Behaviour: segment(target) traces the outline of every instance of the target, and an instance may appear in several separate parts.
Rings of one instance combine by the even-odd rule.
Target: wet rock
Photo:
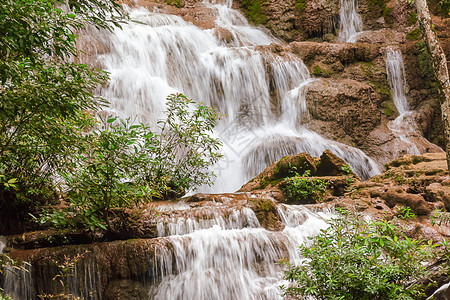
[[[380,124],[381,114],[379,107],[381,99],[378,93],[369,85],[349,79],[333,80],[323,78],[313,82],[309,85],[306,97],[311,116],[315,120],[319,120],[327,123],[329,132],[328,136],[339,136],[343,134],[351,137],[353,143],[361,144],[370,143],[370,133]]]
[[[433,292],[433,295],[426,299],[433,300],[450,300],[450,282],[448,283],[447,283],[438,288],[434,294]]]
[[[429,215],[432,211],[434,207],[429,203],[425,200],[423,196],[416,194],[412,194],[396,189],[390,189],[379,196],[386,202],[386,204],[391,208],[397,205],[409,206],[414,213],[419,216],[425,215]]]
[[[426,187],[425,192],[425,194],[427,201],[436,202],[443,202],[445,207],[447,211],[450,211],[450,187],[448,186],[443,186],[442,184],[435,182],[437,183],[433,183]]]
[[[355,173],[350,169],[348,165],[345,161],[334,154],[329,150],[325,150],[320,157],[320,161],[317,166],[317,176],[334,176],[347,175],[353,177],[357,177]]]
[[[238,192],[246,192],[258,189],[263,189],[267,187],[273,187],[283,179],[288,176],[296,175],[294,173],[302,174],[306,171],[308,171],[312,174],[316,174],[316,160],[312,158],[309,154],[305,153],[301,153],[296,155],[284,157],[277,162],[274,163],[268,167],[260,174],[256,177],[244,185]]]
[[[272,200],[268,199],[250,199],[249,202],[250,207],[255,213],[258,220],[262,227],[266,228],[267,230],[276,231],[282,230],[285,226],[281,221],[277,211],[276,205]]]
[[[139,281],[127,280],[116,280],[109,283],[106,289],[106,300],[138,300],[147,298],[147,292],[144,288],[143,284]]]

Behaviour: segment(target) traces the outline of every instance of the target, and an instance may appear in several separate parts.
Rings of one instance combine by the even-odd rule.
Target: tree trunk
[[[427,0],[415,0],[418,18],[425,43],[431,57],[432,62],[436,79],[439,85],[441,100],[441,106],[442,120],[445,142],[445,149],[447,157],[447,165],[450,171],[450,83],[446,57],[444,52],[440,45],[435,32],[434,33],[432,22],[426,1]]]

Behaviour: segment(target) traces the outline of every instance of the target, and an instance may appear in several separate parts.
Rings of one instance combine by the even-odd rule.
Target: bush
[[[0,2],[0,102],[0,160],[5,178],[15,180],[13,190],[4,184],[0,184],[0,223],[12,214],[21,213],[25,215],[29,209],[38,203],[57,199],[55,170],[64,168],[72,156],[72,149],[80,142],[80,134],[93,119],[85,111],[94,111],[102,107],[105,101],[93,95],[92,91],[107,80],[106,73],[100,70],[94,70],[69,58],[77,55],[76,34],[89,24],[104,28],[110,28],[111,22],[117,25],[122,16],[120,12],[121,6],[111,0],[90,0],[68,1],[71,12],[65,12],[56,5],[59,1],[25,0],[5,0]]]
[[[221,145],[218,139],[213,138],[209,134],[218,122],[218,115],[211,108],[201,105],[194,105],[193,101],[180,94],[172,94],[167,97],[167,118],[159,122],[159,134],[153,133],[148,125],[141,124],[137,125],[117,118],[110,118],[101,122],[101,126],[94,129],[84,137],[83,148],[79,148],[79,153],[71,170],[63,175],[69,190],[65,195],[70,204],[64,211],[44,211],[40,219],[40,223],[49,223],[58,228],[83,226],[93,230],[97,228],[110,229],[109,221],[112,208],[124,209],[133,204],[150,201],[154,198],[171,198],[183,196],[185,192],[202,184],[211,184],[214,173],[208,169],[222,157],[219,151]]]
[[[303,265],[297,266],[287,263],[288,268],[285,272],[285,278],[293,284],[283,288],[286,295],[293,295],[312,296],[318,299],[414,299],[422,294],[422,287],[414,283],[428,274],[422,264],[431,257],[430,245],[424,245],[418,241],[410,239],[390,222],[386,221],[377,222],[364,220],[358,215],[349,216],[344,210],[338,218],[330,220],[330,227],[311,239],[309,244],[300,246],[300,253],[304,258]]]
[[[196,187],[204,184],[208,185],[212,184],[212,179],[215,175],[210,168],[223,156],[220,152],[221,142],[210,135],[213,129],[218,123],[220,117],[212,108],[194,102],[181,94],[172,94],[167,97],[166,112],[167,118],[158,122],[160,134],[156,135],[154,140],[148,142],[144,149],[147,156],[151,158],[152,163],[147,165],[141,170],[145,176],[143,180],[147,182],[164,198],[179,197]]]
[[[295,177],[287,177],[281,187],[284,193],[288,200],[293,201],[303,201],[314,200],[321,201],[323,197],[327,191],[327,183],[325,180],[314,178],[308,178],[310,171],[306,171],[301,178],[297,173]]]

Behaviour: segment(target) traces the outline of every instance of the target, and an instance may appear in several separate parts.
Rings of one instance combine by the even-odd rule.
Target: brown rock
[[[285,226],[281,221],[275,204],[272,200],[268,199],[263,199],[250,199],[249,202],[250,208],[254,211],[257,218],[262,227],[266,228],[268,230],[274,231],[278,230],[282,230]]]
[[[294,175],[296,173],[302,174],[306,171],[310,171],[311,174],[315,174],[317,169],[316,168],[315,160],[308,154],[304,152],[296,155],[283,157],[283,158],[266,168],[263,172],[240,188],[239,192],[247,192],[258,189],[263,189],[267,187],[273,187],[279,182],[286,177],[290,175]]]
[[[397,205],[409,206],[417,216],[427,215],[431,213],[434,207],[429,203],[426,202],[424,198],[420,195],[416,194],[412,194],[404,192],[399,192],[399,190],[393,189],[389,189],[388,191],[380,195],[383,200],[385,200],[386,204],[391,208]]]
[[[425,190],[425,194],[427,201],[434,202],[443,202],[445,207],[447,211],[450,211],[450,187],[448,186],[443,186],[442,184],[438,183],[433,183],[428,186],[427,186]]]
[[[129,280],[116,280],[109,283],[106,289],[106,300],[138,300],[147,298],[147,293],[142,283],[137,281]]]
[[[325,150],[321,156],[320,161],[317,167],[317,175],[322,176],[332,176],[349,175],[354,177],[358,177],[348,168],[348,164],[343,160],[334,154],[329,150]],[[349,171],[345,171],[346,168]]]

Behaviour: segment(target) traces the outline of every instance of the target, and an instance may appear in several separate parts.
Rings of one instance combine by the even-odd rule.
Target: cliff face
[[[248,18],[269,28],[273,34],[289,43],[291,51],[302,58],[313,75],[318,78],[329,78],[312,84],[307,97],[311,118],[309,126],[327,137],[360,147],[368,154],[385,162],[398,156],[392,150],[394,137],[386,125],[398,116],[391,94],[386,72],[385,56],[387,47],[392,47],[401,50],[404,59],[407,88],[407,100],[411,108],[416,111],[415,118],[419,131],[417,136],[413,137],[421,152],[440,151],[421,137],[442,147],[443,143],[441,131],[439,104],[429,58],[421,38],[414,6],[407,1],[362,0],[358,2],[358,12],[363,22],[363,32],[358,35],[355,45],[332,44],[338,42],[340,1],[303,0],[305,1],[262,1],[260,6],[249,6],[250,1],[240,1],[240,6]],[[433,20],[443,47],[450,57],[449,20],[436,16]],[[430,1],[430,5],[437,14],[437,3]],[[405,154],[404,147],[399,152]]]
[[[402,52],[406,89],[405,97],[410,109],[414,111],[413,119],[416,126],[415,131],[408,134],[408,139],[416,145],[419,153],[442,151],[439,147],[443,145],[441,130],[439,101],[437,95],[429,58],[420,35],[414,6],[407,1],[362,0],[358,2],[357,11],[361,18],[363,31],[358,34],[355,43],[340,43],[338,38],[340,27],[340,1],[304,0],[260,0],[254,1],[240,0],[233,2],[233,8],[240,9],[250,22],[265,28],[280,39],[279,45],[259,48],[272,56],[283,56],[296,55],[304,61],[312,76],[318,79],[309,85],[306,98],[309,112],[309,119],[301,119],[302,124],[328,138],[359,148],[379,162],[381,165],[404,154],[410,153],[410,144],[400,141],[390,125],[400,114],[396,109],[386,69],[386,54],[389,48]],[[195,0],[185,1],[169,1],[163,2],[146,0],[138,3],[152,10],[175,14],[201,28],[207,29],[214,28],[216,18],[214,10]],[[442,40],[444,49],[450,50],[448,35],[449,21],[435,16],[436,28]],[[224,28],[214,31],[226,43],[232,42],[233,36]],[[276,91],[272,91],[271,109],[275,112],[280,112],[280,106],[276,98]],[[266,66],[270,70],[270,62]]]

